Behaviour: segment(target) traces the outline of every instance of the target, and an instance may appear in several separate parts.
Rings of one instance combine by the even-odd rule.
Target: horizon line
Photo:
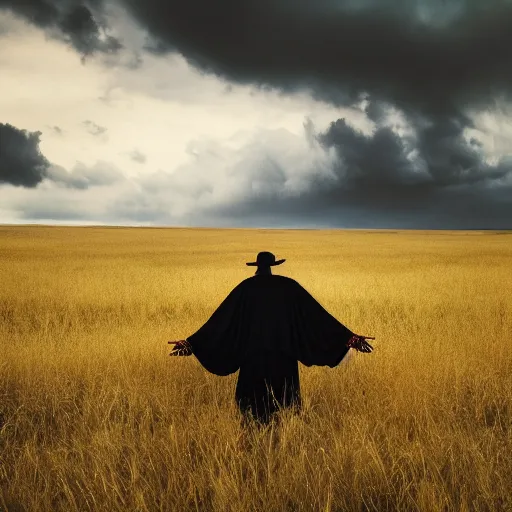
[[[397,227],[388,227],[384,228],[376,227],[361,227],[357,228],[353,227],[298,227],[284,226],[280,227],[272,226],[214,226],[200,225],[196,226],[184,225],[176,225],[154,224],[149,225],[141,224],[114,224],[78,223],[76,224],[71,222],[57,223],[36,222],[32,223],[6,223],[0,222],[0,227],[51,227],[60,228],[64,227],[73,228],[122,228],[163,229],[213,230],[259,230],[280,231],[284,230],[291,231],[370,231],[386,232],[413,231],[427,232],[431,231],[470,232],[485,232],[512,233],[512,228],[508,229],[498,228],[431,228]]]

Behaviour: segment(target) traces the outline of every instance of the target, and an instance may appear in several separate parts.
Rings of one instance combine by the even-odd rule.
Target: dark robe
[[[237,404],[245,416],[251,415],[262,423],[268,422],[274,412],[284,407],[301,407],[298,362],[308,366],[316,365],[334,367],[340,363],[349,350],[346,345],[353,333],[329,313],[297,282],[290,278],[269,273],[252,276],[235,287],[203,326],[187,339],[194,354],[205,369],[214,374],[224,376],[239,371],[236,393]]]

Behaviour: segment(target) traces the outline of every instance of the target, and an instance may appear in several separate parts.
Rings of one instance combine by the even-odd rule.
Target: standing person
[[[298,364],[335,367],[339,364],[351,348],[369,354],[373,349],[366,340],[371,338],[353,333],[330,314],[296,281],[288,277],[272,274],[271,267],[282,264],[285,260],[277,260],[271,252],[260,252],[255,262],[245,263],[249,266],[258,266],[255,275],[243,281],[235,287],[200,329],[184,340],[168,342],[175,345],[170,356],[186,356],[195,355],[204,368],[214,374],[224,377],[239,370],[235,399],[245,419],[252,417],[262,424],[268,423],[276,411],[287,407],[300,408],[301,400]]]

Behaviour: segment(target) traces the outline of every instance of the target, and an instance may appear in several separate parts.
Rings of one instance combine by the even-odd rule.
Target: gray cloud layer
[[[512,82],[512,70],[509,65],[509,50],[512,46],[512,3],[508,0],[463,0],[397,2],[393,0],[318,0],[314,2],[299,0],[291,3],[287,0],[144,0],[118,0],[148,32],[149,46],[155,52],[180,52],[196,66],[234,81],[271,86],[284,90],[308,89],[318,96],[335,103],[357,98],[362,92],[391,101],[401,108],[446,114],[488,99],[500,93],[509,94]],[[106,0],[0,0],[0,8],[7,8],[48,31],[57,30],[81,53],[88,54],[96,51],[111,52],[121,48],[121,43],[105,34],[107,27]]]
[[[324,133],[311,134],[313,127],[306,123],[306,132],[316,140],[326,151],[334,149],[336,156],[330,160],[331,175],[309,175],[307,189],[294,194],[286,194],[288,179],[285,170],[286,162],[269,161],[265,164],[246,169],[248,185],[234,202],[209,206],[205,214],[215,219],[240,225],[248,224],[274,226],[285,224],[289,226],[311,225],[362,228],[383,228],[388,227],[438,229],[512,229],[512,162],[507,158],[492,164],[486,163],[479,144],[462,136],[461,125],[449,119],[402,136],[381,120],[371,134],[362,134],[342,119],[333,123]],[[256,194],[252,185],[263,178],[267,183],[271,192]]]
[[[328,101],[346,103],[347,99],[355,98],[363,91],[375,97],[389,99],[403,108],[410,107],[427,112],[448,112],[500,92],[508,93],[512,82],[512,71],[508,65],[508,50],[512,45],[512,4],[507,0],[434,2],[379,0],[360,2],[345,0],[296,1],[292,4],[286,0],[220,0],[214,3],[207,0],[182,1],[172,0],[123,0],[125,4],[154,40],[153,51],[178,51],[199,67],[235,81],[269,85],[286,90],[306,88]]]
[[[94,166],[87,166],[80,162],[77,162],[70,172],[60,166],[54,165],[50,166],[48,173],[48,178],[52,181],[65,187],[77,189],[87,189],[93,186],[102,186],[111,185],[124,179],[123,173],[111,164],[107,162],[98,161]]]
[[[230,80],[273,87],[284,91],[309,90],[317,98],[339,105],[358,105],[364,97],[370,99],[365,112],[376,124],[374,133],[368,136],[357,132],[341,119],[317,138],[325,148],[335,148],[338,159],[333,168],[337,179],[325,187],[312,186],[301,198],[251,197],[243,204],[228,205],[224,210],[241,216],[293,214],[304,218],[303,212],[323,212],[322,218],[342,211],[355,219],[388,218],[403,225],[408,214],[433,225],[474,225],[477,211],[484,223],[512,223],[512,202],[508,180],[512,166],[509,158],[489,165],[479,142],[466,138],[466,132],[473,127],[469,111],[492,105],[496,97],[509,99],[512,88],[512,69],[509,65],[509,50],[512,46],[512,3],[506,0],[429,2],[322,0],[316,2],[275,0],[237,2],[225,0],[213,3],[203,0],[188,2],[161,0],[123,1],[151,36],[153,52],[179,51],[196,66]],[[408,136],[399,136],[395,130],[383,124],[391,106],[402,113],[410,130]],[[271,186],[277,176],[260,169]]]
[[[158,54],[181,52],[194,66],[231,81],[275,88],[285,92],[308,90],[314,97],[338,105],[357,105],[367,97],[366,114],[376,123],[373,135],[358,133],[342,119],[333,123],[326,132],[315,136],[324,148],[333,150],[338,158],[332,164],[335,179],[320,185],[314,182],[298,196],[277,198],[271,190],[285,178],[286,172],[274,165],[247,166],[247,181],[257,178],[249,173],[258,172],[259,192],[229,205],[215,206],[219,215],[247,216],[286,215],[335,216],[337,211],[356,220],[363,210],[368,219],[401,219],[408,223],[408,216],[437,225],[473,225],[477,222],[512,225],[511,159],[489,163],[479,142],[466,136],[473,127],[470,112],[491,106],[496,98],[509,100],[512,86],[509,50],[512,46],[512,2],[508,0],[449,0],[397,2],[393,0],[297,0],[292,3],[287,0],[118,0],[148,33],[147,50]],[[102,12],[102,0],[84,2],[77,0],[0,0],[0,7],[7,7],[45,29],[56,29],[82,54],[120,49],[118,40],[101,37],[106,25]],[[392,108],[401,112],[410,131],[401,135],[386,121]]]

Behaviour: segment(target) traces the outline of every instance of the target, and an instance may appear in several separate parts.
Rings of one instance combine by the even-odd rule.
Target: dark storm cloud
[[[512,46],[512,2],[507,0],[410,2],[337,0],[306,1],[268,0],[234,1],[123,0],[125,4],[149,34],[147,49],[153,53],[181,52],[194,66],[231,81],[274,88],[286,92],[308,90],[316,98],[338,105],[360,105],[363,98],[370,99],[364,112],[376,125],[373,135],[359,134],[341,119],[318,137],[324,147],[335,149],[339,159],[333,168],[337,180],[326,186],[313,186],[299,198],[276,198],[272,194],[248,195],[245,201],[221,208],[244,215],[301,215],[309,209],[308,219],[314,212],[341,209],[396,219],[410,214],[436,225],[472,223],[477,211],[484,222],[510,222],[512,208],[507,181],[510,177],[511,163],[505,159],[489,165],[479,141],[467,139],[467,132],[473,125],[469,116],[472,111],[492,106],[495,98],[509,99],[512,88],[512,68],[509,64],[509,50]],[[385,121],[391,106],[400,111],[406,118],[411,134],[402,136]],[[261,167],[257,179],[261,181],[268,175],[270,188],[274,187],[275,169]]]
[[[382,197],[402,196],[406,192],[411,195],[430,193],[431,189],[460,185],[472,185],[481,182],[494,182],[511,174],[512,167],[508,159],[502,159],[493,165],[486,163],[485,154],[480,143],[474,139],[467,139],[464,135],[464,129],[470,122],[466,119],[458,117],[439,117],[427,120],[411,119],[410,123],[414,129],[414,134],[400,137],[391,127],[378,123],[372,135],[365,135],[348,125],[344,118],[332,123],[327,131],[318,137],[320,142],[326,147],[336,148],[339,160],[335,170],[344,186],[348,189]]]
[[[362,92],[393,102],[401,108],[433,113],[460,111],[465,106],[483,103],[498,93],[509,94],[512,82],[512,69],[509,65],[509,50],[512,46],[512,2],[508,0],[413,0],[406,2],[391,0],[295,0],[187,0],[118,0],[147,32],[146,50],[154,53],[179,52],[197,67],[232,81],[268,86],[287,91],[306,89],[319,98],[335,103],[345,104],[358,98]],[[58,32],[81,53],[86,55],[95,51],[114,52],[121,48],[121,42],[107,35],[106,0],[0,0],[0,8],[6,8],[48,31]]]
[[[87,120],[82,123],[86,128],[87,130],[91,135],[98,136],[105,134],[107,132],[107,128],[99,125],[89,120]]]
[[[508,92],[512,81],[512,70],[509,65],[509,49],[512,45],[512,4],[505,0],[480,2],[472,1],[419,2],[326,0],[290,2],[286,0],[221,0],[214,2],[207,0],[145,0],[122,0],[136,18],[147,30],[151,39],[147,46],[154,52],[178,51],[198,67],[235,81],[274,86],[286,90],[305,88],[328,101],[344,103],[364,91],[375,97],[383,97],[399,104],[436,112],[485,98],[492,93]]]
[[[371,135],[359,133],[343,120],[335,121],[323,134],[308,133],[308,139],[314,139],[338,157],[332,162],[333,180],[313,180],[299,196],[281,196],[273,192],[285,186],[287,173],[272,160],[260,159],[259,165],[243,165],[247,183],[257,183],[256,190],[248,190],[243,198],[211,209],[220,216],[237,220],[261,218],[331,219],[342,224],[363,222],[373,227],[380,223],[424,227],[483,227],[489,223],[501,227],[511,227],[512,212],[510,160],[488,163],[483,148],[476,139],[468,139],[472,111],[492,106],[495,99],[511,100],[512,74],[509,54],[512,43],[512,0],[415,0],[400,2],[393,0],[205,0],[118,0],[148,33],[146,50],[158,55],[177,51],[202,71],[215,74],[228,81],[272,88],[287,93],[306,89],[313,97],[338,105],[359,106],[364,98],[369,99],[363,110],[376,127]],[[101,18],[102,0],[87,3],[76,0],[0,0],[0,7],[5,6],[43,28],[57,30],[83,54],[85,49],[110,51],[101,36],[107,23]],[[410,129],[401,135],[388,121],[391,107],[402,113]],[[89,121],[92,132],[103,129]]]
[[[365,135],[352,128],[342,119],[333,123],[325,133],[319,135],[319,141],[326,147],[336,148],[338,162],[334,168],[337,178],[336,184],[325,190],[314,190],[312,196],[326,204],[351,204],[356,208],[379,215],[386,211],[388,216],[413,214],[416,222],[423,217],[424,227],[473,227],[475,223],[489,225],[512,226],[512,159],[502,158],[491,164],[486,161],[485,154],[480,143],[464,135],[464,128],[472,123],[463,118],[439,116],[428,120],[409,119],[414,130],[412,135],[399,137],[390,127],[378,124],[372,135]]]
[[[80,0],[0,0],[0,9],[6,9],[23,18],[27,21],[45,30],[48,35],[65,41],[73,47],[84,57],[96,52],[115,53],[122,48],[120,41],[107,34],[107,25],[102,14],[103,1],[99,0],[84,1]]]
[[[387,116],[379,114],[376,118],[381,119],[373,132],[367,135],[352,127],[343,119],[333,122],[324,133],[315,134],[311,122],[305,124],[306,138],[317,140],[326,151],[335,150],[335,157],[332,161],[333,176],[317,176],[306,190],[298,194],[286,194],[285,180],[267,179],[267,175],[280,176],[270,158],[265,164],[246,168],[248,186],[243,195],[232,202],[213,206],[204,211],[205,216],[236,225],[301,226],[381,228],[468,229],[512,229],[512,158],[503,158],[493,163],[487,163],[480,144],[463,134],[464,120],[449,117],[439,120],[434,124],[414,119],[414,130],[401,136],[385,123]],[[269,186],[261,193],[255,193],[253,184],[269,180]]]
[[[9,124],[0,123],[0,183],[6,183],[17,186],[34,187],[43,180],[47,173],[48,168],[50,164],[47,159],[43,156],[39,148],[40,138],[41,132],[31,132],[19,129]]]

